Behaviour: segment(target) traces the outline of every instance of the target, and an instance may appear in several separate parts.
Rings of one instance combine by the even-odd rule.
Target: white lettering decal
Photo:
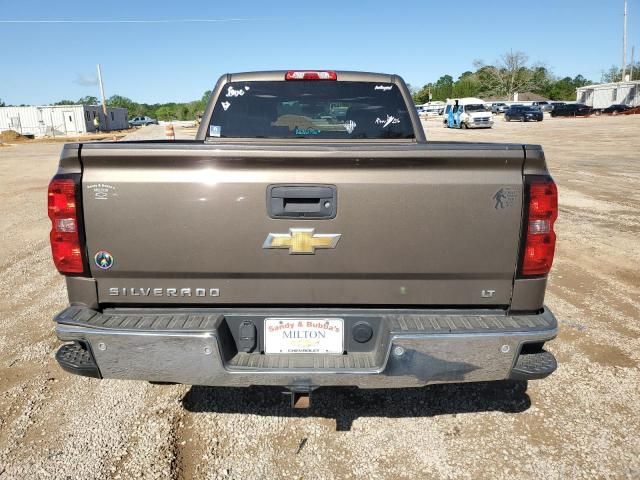
[[[245,90],[240,89],[238,90],[234,89],[233,86],[229,86],[226,95],[226,97],[235,97],[242,96],[245,94]]]
[[[376,85],[374,89],[374,90],[378,90],[387,91],[391,90],[394,87],[391,85]]]
[[[195,291],[195,295],[198,297],[202,297],[206,296],[206,290],[203,288],[196,288]]]
[[[93,191],[95,200],[107,200],[110,195],[116,196],[117,194],[115,193],[116,187],[109,184],[98,183],[85,186],[87,189]]]
[[[350,134],[353,132],[357,125],[353,120],[349,120],[349,121],[344,123],[344,127],[346,131]]]
[[[389,115],[388,114],[386,120],[378,118],[376,118],[375,123],[378,124],[383,124],[382,128],[386,128],[388,125],[392,124],[396,124],[401,123],[399,119],[393,116]]]
[[[213,288],[209,290],[209,295],[213,297],[217,297],[220,296],[220,292],[219,289],[215,288]]]
[[[119,289],[117,288],[109,288],[109,295],[114,296],[119,296]]]
[[[177,296],[177,289],[173,288],[167,288],[166,291],[167,296]]]
[[[153,291],[153,295],[156,296],[162,296],[163,294],[163,289],[161,288],[154,288]]]
[[[224,102],[221,102],[221,106],[222,106],[224,111],[225,111],[230,107],[231,103],[226,101],[222,101]]]
[[[182,288],[180,291],[180,296],[191,296],[191,288]]]

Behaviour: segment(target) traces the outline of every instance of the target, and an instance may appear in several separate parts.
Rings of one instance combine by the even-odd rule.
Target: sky
[[[205,90],[211,89],[220,75],[229,72],[276,69],[316,69],[359,70],[399,74],[416,88],[450,73],[455,79],[478,59],[490,63],[509,50],[526,52],[532,62],[542,62],[558,77],[581,75],[598,82],[603,71],[622,62],[622,0],[494,0],[482,2],[475,0],[440,1],[424,0],[320,0],[310,1],[269,0],[165,2],[148,0],[96,2],[68,0],[61,2],[0,0],[0,98],[8,104],[47,104],[63,99],[75,100],[86,95],[100,96],[96,80],[96,64],[101,63],[106,96],[120,94],[142,103],[184,102],[199,99]],[[629,46],[636,44],[636,58],[640,57],[640,0],[629,0]],[[196,19],[207,22],[185,22]]]

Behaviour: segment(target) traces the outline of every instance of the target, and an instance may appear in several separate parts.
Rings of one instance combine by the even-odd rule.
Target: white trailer
[[[45,136],[74,135],[95,132],[93,119],[99,117],[101,131],[119,130],[128,128],[128,111],[124,108],[107,107],[107,116],[105,116],[100,105],[57,105],[55,106],[33,106],[11,107],[0,107],[0,131],[13,130],[23,135]]]
[[[613,104],[623,104],[635,107],[640,106],[640,80],[634,81],[609,83],[585,86],[577,89],[577,102],[585,104],[593,108],[601,109],[606,108]]]

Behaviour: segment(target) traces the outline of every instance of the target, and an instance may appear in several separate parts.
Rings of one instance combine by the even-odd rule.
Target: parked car
[[[624,112],[631,109],[633,107],[623,104],[613,104],[608,107],[597,112],[595,113],[602,113],[607,114],[616,115],[622,112]]]
[[[129,120],[129,125],[132,126],[145,126],[153,124],[158,124],[158,120],[151,118],[147,116],[141,116],[139,117],[134,117],[133,119]]]
[[[427,107],[423,108],[423,115],[430,117],[440,116],[443,114],[445,106],[429,106],[431,107]]]
[[[555,106],[551,113],[551,117],[564,116],[587,116],[593,114],[593,109],[585,104],[575,103],[577,104],[569,104],[559,105]]]
[[[509,106],[505,103],[492,103],[490,108],[492,113],[496,114],[503,113],[507,110],[508,110]]]
[[[566,105],[566,102],[549,102],[551,108],[550,111],[552,111],[558,106]]]
[[[552,110],[552,106],[550,102],[546,101],[535,101],[531,103],[531,106],[536,107],[537,107],[543,112],[549,112]]]
[[[428,143],[405,82],[396,75],[331,71],[272,71],[223,75],[215,86],[193,143],[149,143],[144,141],[69,143],[63,149],[59,171],[48,187],[48,213],[53,225],[50,238],[55,266],[66,278],[70,304],[54,318],[57,337],[65,343],[55,355],[63,370],[90,377],[218,386],[278,385],[290,391],[294,406],[308,406],[311,393],[320,386],[407,388],[435,383],[541,379],[556,370],[556,359],[543,345],[557,336],[558,321],[543,302],[556,239],[553,226],[558,214],[557,189],[547,169],[540,145],[461,142]],[[459,99],[465,122],[491,117],[479,99]],[[333,104],[346,108],[346,119],[342,118]]]
[[[418,107],[420,116],[433,117],[442,115],[445,105],[443,102],[439,102],[435,104],[421,105],[423,106]]]
[[[504,120],[507,121],[517,120],[522,122],[531,121],[543,121],[543,113],[540,108],[529,106],[512,106],[505,112],[504,116]]]

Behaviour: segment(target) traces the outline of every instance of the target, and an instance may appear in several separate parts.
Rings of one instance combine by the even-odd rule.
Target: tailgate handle
[[[310,218],[314,219],[323,218],[335,218],[337,210],[337,198],[336,187],[333,185],[270,185],[267,190],[267,205],[268,213],[271,218]]]

